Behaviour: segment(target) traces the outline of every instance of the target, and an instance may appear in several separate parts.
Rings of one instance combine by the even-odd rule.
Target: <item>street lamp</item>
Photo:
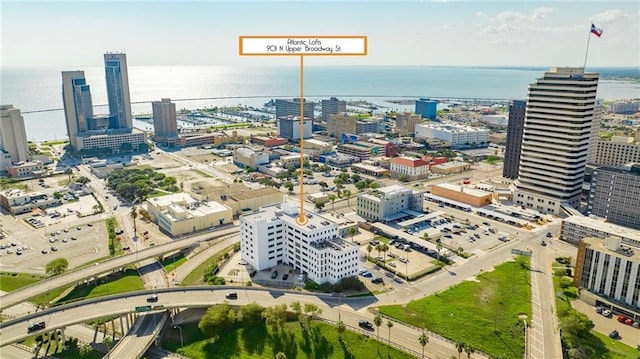
[[[180,326],[176,325],[174,325],[173,329],[178,329],[180,333],[181,347],[182,348],[184,347],[183,336],[182,332],[182,328]]]

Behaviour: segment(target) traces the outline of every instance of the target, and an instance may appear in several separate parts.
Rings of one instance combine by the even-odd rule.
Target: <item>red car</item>
[[[627,317],[623,315],[619,315],[617,318],[617,321],[621,323],[625,323],[629,318],[627,318]]]
[[[633,325],[633,321],[634,322],[632,319],[628,318],[623,322],[628,325]]]

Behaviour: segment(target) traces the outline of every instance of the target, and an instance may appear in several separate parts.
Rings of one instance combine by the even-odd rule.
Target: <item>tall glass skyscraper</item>
[[[124,53],[106,53],[104,55],[108,101],[110,114],[114,119],[114,123],[108,127],[118,129],[132,129],[132,119],[130,95],[129,89],[126,56]]]
[[[67,130],[67,134],[70,138],[78,134],[89,130],[88,122],[93,116],[92,100],[91,98],[90,87],[86,82],[84,71],[62,71],[62,87],[63,101]]]
[[[516,204],[537,210],[544,213],[559,214],[561,204],[566,203],[575,208],[579,207],[590,136],[596,103],[596,97],[599,75],[595,73],[586,73],[583,68],[553,68],[529,86],[526,109],[518,178],[515,182],[516,190],[514,194],[514,200]]]

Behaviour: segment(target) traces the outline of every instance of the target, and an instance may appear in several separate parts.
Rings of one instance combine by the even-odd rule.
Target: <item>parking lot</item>
[[[8,238],[1,241],[0,248],[2,259],[0,263],[0,270],[5,271],[45,274],[45,265],[50,261],[56,258],[66,258],[69,262],[69,269],[109,255],[107,243],[106,228],[104,222],[100,221],[92,224],[64,228],[48,231],[44,228],[30,231],[30,235]]]

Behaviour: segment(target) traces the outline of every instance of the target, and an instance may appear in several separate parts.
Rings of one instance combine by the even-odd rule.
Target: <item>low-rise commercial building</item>
[[[396,177],[403,176],[408,176],[409,179],[413,181],[414,180],[426,178],[429,176],[429,164],[425,161],[421,159],[417,158],[405,157],[398,157],[390,160],[390,171],[391,175]]]
[[[351,165],[352,172],[357,173],[363,174],[376,177],[383,177],[389,174],[389,170],[383,167],[365,163],[358,163]]]
[[[341,154],[352,156],[359,158],[361,161],[369,158],[373,156],[381,155],[380,147],[378,145],[368,142],[357,141],[359,142],[344,144],[339,144],[336,151]]]
[[[304,148],[305,152],[309,150],[315,154],[324,154],[329,153],[333,151],[333,145],[330,143],[318,140],[312,138],[304,140]]]
[[[493,194],[489,192],[469,186],[446,183],[442,183],[440,184],[433,184],[431,192],[432,194],[476,207],[480,207],[492,203]]]
[[[294,166],[298,168],[300,167],[300,154],[293,154],[289,155],[281,156],[279,160],[281,164],[281,167],[285,168],[289,168],[290,166]],[[312,157],[305,153],[303,156],[303,161],[307,161]]]
[[[269,163],[269,155],[264,152],[257,152],[249,148],[243,147],[234,150],[233,155],[233,160],[234,164],[238,166],[243,168],[250,167],[255,169],[260,165]]]
[[[610,236],[621,237],[622,243],[638,247],[640,246],[640,231],[609,223],[597,218],[575,215],[564,219],[563,218],[560,236],[562,240],[573,243],[578,243],[582,238],[591,237],[603,239]]]
[[[183,147],[206,146],[220,147],[226,144],[235,143],[242,143],[243,139],[237,135],[237,131],[232,131],[232,135],[228,136],[225,132],[209,133],[204,132],[197,130],[199,131],[183,132],[177,137],[164,138],[159,142],[170,147]]]
[[[185,193],[178,193],[149,199],[146,202],[148,212],[152,221],[155,222],[162,231],[171,235],[176,236],[216,227],[222,225],[232,223],[233,220],[231,208],[215,201],[210,201],[200,202]]]
[[[113,153],[127,152],[148,149],[145,132],[135,129],[125,129],[109,130],[94,132],[83,132],[71,137],[71,141],[76,151],[96,149],[108,149]]]
[[[222,186],[213,186],[205,182],[199,182],[192,185],[191,190],[191,195],[199,201],[205,201],[214,200],[231,208],[234,215],[238,215],[259,209],[260,207],[283,202],[283,194],[279,191],[273,188],[269,187],[254,189],[240,183],[235,183]]]
[[[43,163],[39,161],[31,161],[27,162],[18,162],[16,165],[9,167],[8,172],[9,176],[15,178],[25,178],[42,177],[45,173]]]
[[[304,225],[300,225],[296,222],[299,212],[299,208],[297,204],[285,202],[280,204],[264,207],[253,213],[245,215],[240,218],[241,253],[243,260],[257,270],[264,270],[278,265],[287,264],[316,283],[336,283],[345,278],[357,275],[358,263],[358,247],[354,244],[340,238],[338,225],[327,217],[305,210],[308,221]]]
[[[367,193],[362,193],[357,196],[356,205],[356,211],[358,215],[370,221],[378,221],[385,222],[392,221],[409,216],[416,216],[423,213],[423,198],[421,192],[412,190],[399,185],[392,185],[374,190]]]
[[[469,163],[458,161],[454,161],[431,166],[430,170],[434,173],[446,175],[456,173],[460,173],[468,170],[471,168],[471,164]]]
[[[489,142],[489,130],[455,124],[443,123],[428,123],[424,124],[415,125],[415,138],[423,138],[427,140],[434,138],[440,140],[449,142],[453,148],[460,148],[483,147],[488,146]]]
[[[27,193],[21,190],[15,189],[8,189],[10,190],[0,191],[0,205],[11,213],[15,215],[30,212],[36,209],[43,209],[61,205],[63,201],[47,194],[36,192]]]
[[[575,268],[574,285],[582,289],[603,297],[629,306],[637,312],[640,308],[640,260],[640,247],[623,246],[619,237],[611,236],[603,239],[586,237],[579,242]]]
[[[274,136],[251,136],[250,138],[250,142],[256,144],[261,145],[267,147],[272,147],[285,145],[288,141],[286,138]]]

